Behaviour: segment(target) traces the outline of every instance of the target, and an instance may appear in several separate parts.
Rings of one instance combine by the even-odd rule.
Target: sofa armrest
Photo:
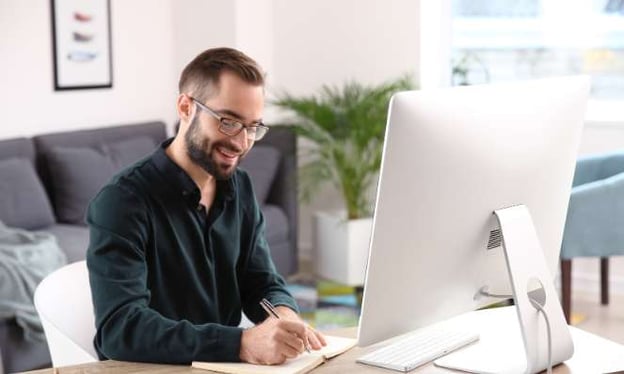
[[[298,265],[298,253],[297,249],[298,233],[298,212],[297,167],[297,138],[293,130],[288,126],[272,126],[270,130],[259,143],[277,148],[282,153],[282,158],[277,170],[275,178],[268,195],[267,203],[278,206],[283,209],[291,225],[291,229],[289,232],[289,240],[292,253],[288,274],[296,272]]]

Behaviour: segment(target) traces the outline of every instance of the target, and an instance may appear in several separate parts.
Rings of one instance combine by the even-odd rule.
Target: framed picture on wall
[[[54,77],[54,90],[92,89],[97,88],[112,88],[112,67],[110,9],[110,0],[51,0],[53,53]]]

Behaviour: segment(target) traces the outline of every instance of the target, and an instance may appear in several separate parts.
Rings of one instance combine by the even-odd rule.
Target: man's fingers
[[[317,350],[321,349],[322,347],[322,345],[317,337],[311,329],[308,333],[307,337],[310,345],[312,349]]]
[[[303,322],[299,321],[288,320],[284,319],[280,319],[279,322],[279,326],[285,330],[289,332],[297,335],[302,337],[305,336],[306,332],[306,326]]]
[[[313,328],[309,326],[308,327],[308,334],[307,334],[309,342],[313,349],[317,350],[322,348],[322,347],[327,345],[324,335]]]
[[[327,345],[327,342],[323,334],[320,332],[314,329],[313,330],[315,337],[317,337],[322,345],[325,346]]]
[[[282,343],[286,346],[294,351],[295,356],[303,352],[304,348],[304,344],[303,340],[296,335],[287,331],[280,331],[276,336],[278,342]],[[287,357],[293,357],[292,355]]]

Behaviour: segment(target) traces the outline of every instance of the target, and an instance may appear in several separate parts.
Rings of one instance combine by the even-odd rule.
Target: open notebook
[[[246,374],[261,374],[265,373],[286,374],[294,374],[305,373],[324,363],[327,360],[343,353],[356,345],[357,341],[356,339],[338,337],[325,335],[327,346],[320,350],[316,351],[312,350],[312,353],[303,353],[296,358],[287,360],[286,362],[280,365],[272,365],[272,366],[243,363],[211,362],[200,362],[196,361],[192,362],[192,367],[225,373]]]

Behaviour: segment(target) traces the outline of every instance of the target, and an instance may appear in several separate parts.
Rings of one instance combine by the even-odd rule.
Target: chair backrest
[[[79,261],[65,266],[48,275],[37,287],[34,297],[34,303],[42,323],[54,366],[65,366],[98,361],[98,357],[92,342],[96,332],[89,280],[85,261]]]

